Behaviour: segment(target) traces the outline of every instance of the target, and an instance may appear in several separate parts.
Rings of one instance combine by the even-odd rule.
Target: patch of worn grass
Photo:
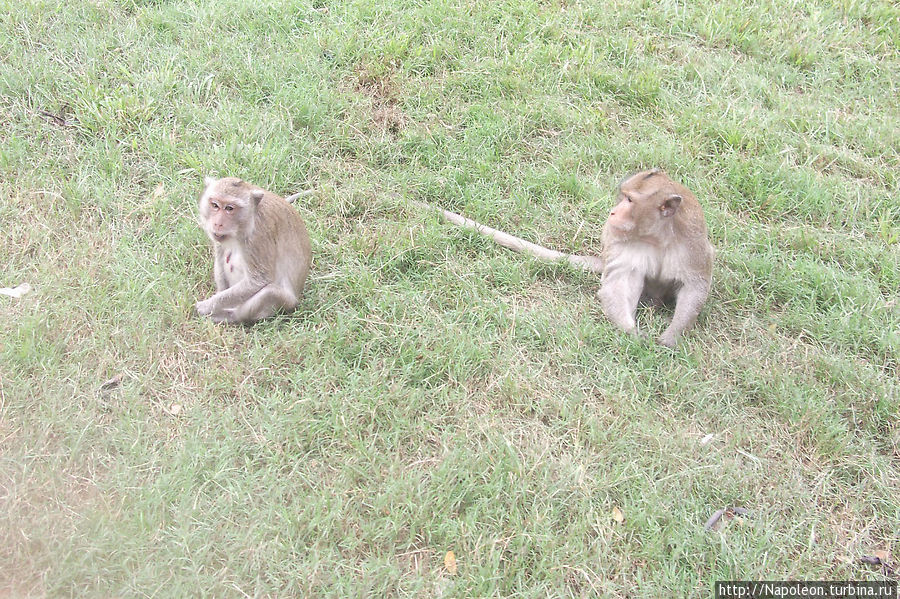
[[[398,3],[384,1],[106,1],[0,3],[0,287],[27,281],[36,289],[22,299],[0,298],[0,592],[14,596],[707,596],[721,579],[852,579],[884,577],[858,559],[882,550],[899,554],[900,484],[898,410],[900,159],[896,74],[900,69],[900,11],[889,2],[615,3],[505,1]],[[660,165],[695,191],[704,206],[718,257],[713,292],[697,326],[674,352],[621,334],[602,317],[593,298],[597,277],[515,255],[409,207],[407,199],[433,202],[556,248],[595,252],[615,184],[629,171]],[[311,281],[298,311],[248,328],[217,327],[190,314],[194,300],[211,292],[209,249],[195,222],[194,204],[203,174],[237,175],[280,193],[314,190],[297,206],[310,228],[315,256]],[[702,524],[721,506],[747,506],[754,515],[706,533]],[[647,309],[638,318],[651,338],[662,330],[670,313]],[[454,575],[443,564],[451,549],[459,562]]]

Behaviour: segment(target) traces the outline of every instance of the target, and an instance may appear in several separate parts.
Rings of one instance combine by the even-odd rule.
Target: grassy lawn
[[[716,579],[875,579],[897,575],[859,561],[866,554],[900,562],[900,10],[892,0],[633,1],[525,0],[394,2],[387,0],[73,0],[68,2],[0,0],[0,288],[28,282],[35,290],[19,299],[0,296],[0,596],[23,597],[711,597]],[[617,182],[632,171],[658,165],[697,193],[717,252],[713,291],[696,327],[674,351],[623,335],[603,318],[594,295],[599,277],[517,255],[412,207],[409,199],[434,203],[559,250],[595,253]],[[203,175],[241,177],[281,194],[311,190],[297,205],[311,233],[315,258],[300,310],[248,328],[216,326],[191,314],[193,303],[213,292],[209,243],[195,222]],[[651,339],[664,330],[671,312],[646,309],[638,320]],[[751,510],[704,531],[709,516],[727,505]]]

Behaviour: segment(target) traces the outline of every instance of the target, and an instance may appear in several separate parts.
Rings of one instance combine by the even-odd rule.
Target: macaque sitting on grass
[[[199,204],[199,223],[213,243],[215,295],[195,304],[196,312],[217,322],[249,324],[271,316],[278,311],[290,311],[294,309],[303,290],[311,262],[310,240],[302,219],[293,207],[281,197],[234,177],[214,179],[207,176]]]
[[[635,314],[639,301],[676,305],[671,325],[659,336],[658,343],[673,348],[681,334],[692,327],[709,293],[714,250],[708,239],[706,223],[698,200],[687,188],[674,181],[659,169],[650,169],[628,177],[619,185],[617,202],[603,227],[601,257],[568,254],[549,249],[473,221],[453,212],[440,210],[443,217],[454,224],[475,230],[493,239],[502,246],[546,260],[566,262],[593,272],[601,273],[601,286],[597,294],[603,311],[607,318],[628,333],[637,334]]]

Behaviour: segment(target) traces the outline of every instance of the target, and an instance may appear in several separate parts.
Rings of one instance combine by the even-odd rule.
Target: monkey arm
[[[633,269],[617,268],[605,273],[597,296],[600,300],[602,309],[608,319],[628,333],[637,333],[635,317],[635,312],[643,290],[644,282],[644,276],[642,272]]]
[[[222,265],[222,261],[217,259],[214,263],[213,275],[217,293],[221,292],[227,289],[228,285],[223,266]]]
[[[672,321],[669,326],[660,336],[658,340],[660,344],[669,347],[675,347],[678,337],[686,330],[690,329],[695,322],[706,300],[709,290],[709,281],[702,280],[687,283],[678,291],[675,310]]]

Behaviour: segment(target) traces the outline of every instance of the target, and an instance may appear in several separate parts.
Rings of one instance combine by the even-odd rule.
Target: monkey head
[[[623,236],[641,237],[657,236],[671,221],[681,205],[682,197],[671,184],[669,179],[659,168],[640,172],[626,179],[619,185],[618,202],[611,211],[606,225]]]
[[[235,177],[228,177],[216,180],[210,177],[204,177],[205,188],[199,202],[200,225],[213,242],[222,242],[231,237],[248,238],[252,233],[256,211],[265,192]]]

